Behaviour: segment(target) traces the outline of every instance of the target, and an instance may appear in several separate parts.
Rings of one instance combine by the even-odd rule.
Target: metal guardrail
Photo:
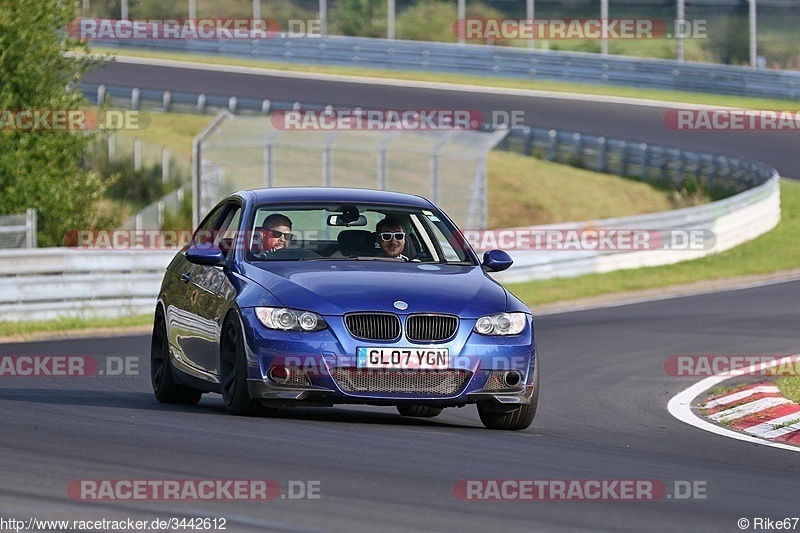
[[[535,128],[512,129],[499,148],[604,173],[609,173],[678,190],[703,190],[715,197],[727,196],[748,190],[765,183],[773,177],[775,170],[764,164],[749,160],[726,155],[685,150],[658,145],[629,141],[584,133]]]
[[[702,231],[714,236],[716,240],[712,248],[645,249],[621,252],[612,250],[559,250],[555,251],[539,250],[509,251],[515,262],[510,270],[492,275],[502,283],[529,281],[539,279],[564,278],[619,270],[671,264],[683,261],[696,259],[727,250],[753,239],[773,229],[780,222],[780,201],[779,178],[776,171],[766,183],[732,197],[703,205],[671,211],[628,217],[521,228],[516,229],[532,233],[554,231],[562,232],[606,229],[627,230],[654,230],[665,233],[676,230]]]
[[[0,320],[47,320],[66,315],[115,317],[153,312],[155,300],[166,266],[177,250],[131,250],[111,251],[75,250],[64,248],[44,248],[33,250],[0,251]]]
[[[103,41],[104,46],[190,53],[201,55],[216,55],[268,61],[451,73],[507,78],[566,81],[607,85],[795,100],[800,99],[800,72],[711,64],[557,51],[536,51],[503,46],[474,45],[332,36],[241,40],[163,40]]]

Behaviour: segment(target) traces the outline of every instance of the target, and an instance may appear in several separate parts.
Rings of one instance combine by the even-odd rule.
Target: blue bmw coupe
[[[501,250],[486,251],[481,262],[452,221],[430,201],[418,196],[391,192],[340,188],[276,188],[236,192],[219,203],[196,229],[191,243],[177,254],[168,266],[157,300],[151,348],[151,380],[156,398],[163,403],[196,404],[204,393],[220,393],[229,412],[236,415],[268,414],[281,407],[345,404],[391,405],[403,416],[434,417],[445,408],[476,404],[480,419],[487,428],[515,430],[529,428],[536,411],[539,388],[539,368],[535,346],[531,310],[486,273],[511,267],[511,258]]]

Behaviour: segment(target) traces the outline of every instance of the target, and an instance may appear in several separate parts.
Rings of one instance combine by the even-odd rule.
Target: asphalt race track
[[[4,378],[0,396],[0,459],[3,475],[0,485],[2,516],[77,519],[148,518],[178,516],[226,517],[230,531],[665,531],[737,531],[738,518],[784,518],[798,515],[797,482],[800,454],[721,437],[686,425],[671,417],[666,410],[668,399],[698,379],[669,377],[662,366],[668,356],[678,354],[792,354],[798,351],[800,281],[743,290],[542,317],[537,322],[543,381],[540,409],[532,427],[520,433],[483,430],[474,407],[446,410],[437,419],[403,419],[391,408],[359,407],[286,410],[277,418],[239,418],[226,415],[219,395],[206,396],[197,407],[171,407],[158,404],[150,392],[147,357],[150,342],[146,336],[111,339],[62,341],[0,346],[0,353],[18,355],[88,355],[103,358],[138,357],[138,376],[68,378]],[[290,482],[319,481],[319,499],[257,501],[166,502],[162,501],[74,501],[66,491],[72,479],[190,479],[270,479],[280,483],[285,496]],[[454,495],[457,481],[487,479],[586,480],[656,480],[676,497],[675,481],[698,483],[705,499],[644,501],[463,501]]]
[[[520,433],[484,430],[473,407],[446,410],[436,419],[401,418],[393,408],[350,407],[286,410],[273,419],[228,417],[219,395],[207,395],[195,408],[157,404],[149,384],[149,336],[0,345],[0,355],[90,356],[107,372],[125,360],[128,372],[88,377],[0,377],[0,518],[88,520],[115,519],[226,518],[227,531],[665,531],[740,531],[736,521],[746,517],[751,531],[757,518],[774,520],[800,516],[797,494],[800,454],[726,438],[693,428],[673,418],[665,409],[670,398],[701,378],[672,378],[663,368],[669,355],[786,355],[800,352],[800,281],[732,291],[536,318],[543,391],[534,426]],[[419,107],[532,109],[537,124],[746,155],[768,162],[791,176],[795,163],[788,135],[753,133],[687,135],[657,127],[664,109],[544,99],[334,86],[306,81],[298,82],[165,72],[157,75],[113,65],[93,74],[90,81],[260,97],[335,101],[401,107]],[[271,501],[86,501],[67,489],[82,480],[275,480],[281,493]],[[460,480],[538,480],[550,483],[579,480],[650,480],[669,494],[655,501],[465,501],[457,497]],[[293,499],[300,487],[314,490],[315,499]],[[698,487],[692,494],[677,488]]]
[[[110,63],[85,77],[87,82],[147,89],[169,90],[246,98],[300,101],[312,103],[360,106],[381,109],[458,109],[488,111],[522,111],[526,125],[585,132],[682,148],[720,153],[762,161],[776,168],[784,177],[799,178],[796,146],[800,131],[677,131],[666,128],[664,117],[669,108],[612,104],[589,98],[585,101],[549,96],[518,96],[415,88],[290,78],[285,76],[246,74],[119,63]],[[787,110],[795,109],[791,102],[787,102]],[[674,103],[674,109],[681,109],[680,104]]]

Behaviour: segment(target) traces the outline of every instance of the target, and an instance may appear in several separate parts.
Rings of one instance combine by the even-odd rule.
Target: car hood
[[[357,311],[375,311],[398,312],[394,302],[401,301],[408,303],[405,313],[433,312],[460,315],[463,319],[506,310],[507,295],[505,289],[485,275],[480,266],[469,266],[371,261],[340,261],[276,262],[245,264],[242,273],[265,288],[286,307],[314,311],[323,315],[337,315]]]

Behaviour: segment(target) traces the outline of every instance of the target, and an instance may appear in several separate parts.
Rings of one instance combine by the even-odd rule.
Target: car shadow
[[[229,416],[219,395],[208,394],[196,405],[191,406],[159,403],[150,392],[118,391],[104,391],[81,389],[60,389],[0,388],[0,402],[17,402],[56,405],[133,409],[149,411],[184,412],[202,412],[210,415]],[[256,417],[243,417],[242,419],[254,418],[358,424],[472,429],[479,429],[483,427],[442,421],[432,418],[405,417],[395,412],[389,412],[369,409],[388,409],[366,406],[353,406],[359,408],[323,407],[299,407],[279,409],[271,414],[261,414]]]

